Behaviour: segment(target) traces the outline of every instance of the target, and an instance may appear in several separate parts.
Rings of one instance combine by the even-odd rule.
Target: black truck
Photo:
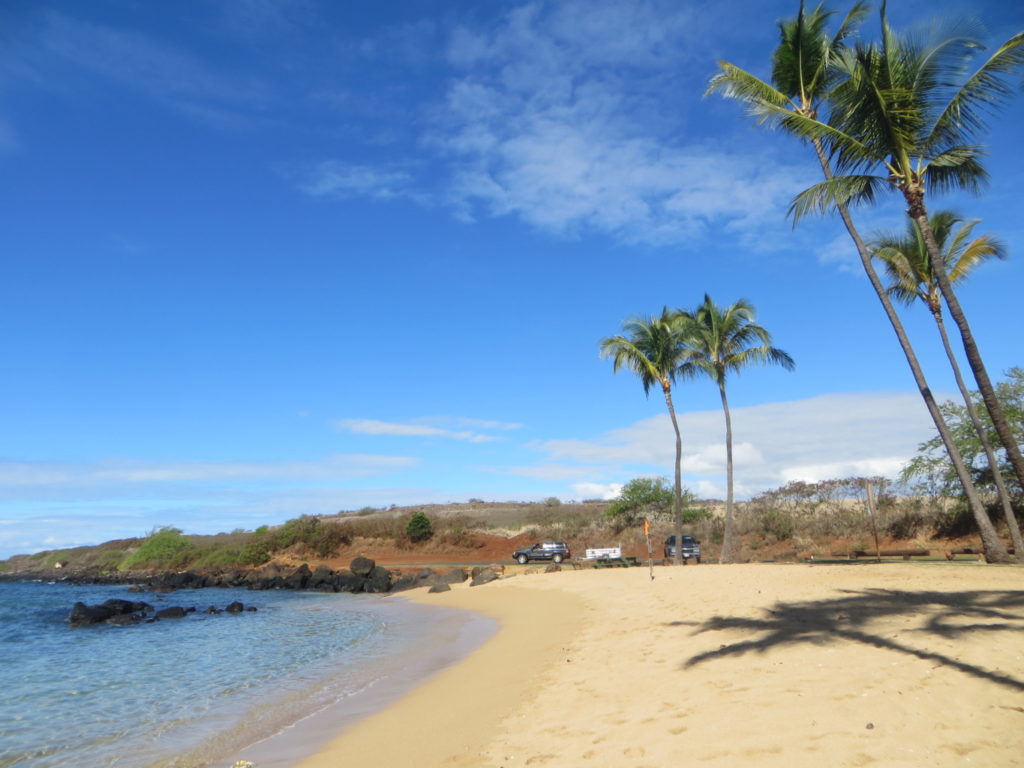
[[[532,560],[548,560],[558,564],[572,556],[567,544],[562,541],[545,541],[517,550],[513,554],[513,558],[522,565]]]
[[[681,557],[684,563],[693,558],[698,565],[701,561],[701,555],[700,542],[690,535],[684,535],[680,538],[682,543],[681,550]],[[675,559],[676,541],[674,534],[665,540],[664,547],[664,555],[666,559]]]

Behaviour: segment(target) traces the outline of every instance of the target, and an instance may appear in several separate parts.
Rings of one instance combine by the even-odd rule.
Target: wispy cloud
[[[735,469],[738,495],[744,496],[794,480],[816,481],[829,478],[866,474],[893,476],[914,453],[918,444],[931,436],[933,427],[922,403],[916,393],[869,393],[830,394],[805,400],[733,409]],[[590,439],[549,440],[533,446],[548,457],[543,466],[565,467],[567,463],[578,462],[581,479],[600,473],[630,476],[651,468],[670,476],[674,461],[674,440],[669,417],[660,415]],[[683,470],[687,482],[704,495],[724,495],[725,454],[722,415],[718,410],[683,414],[680,419],[683,442]]]
[[[226,74],[201,56],[158,37],[132,28],[86,20],[54,10],[46,10],[37,15],[33,24],[24,26],[25,37],[11,55],[13,59],[7,66],[17,79],[33,87],[54,90],[81,90],[90,79],[102,80],[199,120],[221,126],[237,126],[257,119],[268,98],[267,90],[253,77]]]
[[[78,463],[62,462],[0,462],[0,496],[12,496],[29,487],[102,486],[183,483],[220,483],[228,481],[288,481],[364,477],[407,469],[416,465],[420,460],[410,457],[357,454],[342,454],[311,461],[224,462],[158,462],[134,460],[110,460]]]
[[[686,101],[666,103],[663,94],[679,92],[681,78],[694,99],[701,92],[706,73],[688,74],[690,60],[713,61],[703,49],[702,28],[708,16],[671,2],[566,1],[549,3],[533,2],[509,9],[491,24],[463,24],[450,31],[447,44],[448,82],[440,101],[423,103],[415,158],[431,160],[430,166],[399,158],[384,168],[333,160],[320,164],[300,187],[309,194],[377,199],[410,198],[429,205],[444,205],[461,219],[514,216],[534,227],[567,238],[595,231],[627,243],[668,244],[697,238],[722,225],[750,247],[768,248],[765,230],[788,232],[785,215],[790,199],[808,183],[802,168],[751,150],[731,150],[689,126]]]
[[[479,443],[488,442],[499,439],[497,436],[484,434],[479,431],[454,428],[450,428],[449,424],[460,426],[472,426],[481,429],[492,429],[506,430],[518,428],[519,425],[490,421],[459,418],[436,418],[419,420],[411,422],[395,422],[370,419],[339,419],[332,423],[335,429],[363,435],[381,435],[406,437],[442,438]]]
[[[419,199],[422,195],[414,190],[414,176],[405,170],[381,168],[363,165],[351,165],[336,161],[326,161],[319,164],[305,174],[300,186],[302,190],[314,197],[328,197],[342,199],[360,197],[379,200],[384,200],[401,197]]]

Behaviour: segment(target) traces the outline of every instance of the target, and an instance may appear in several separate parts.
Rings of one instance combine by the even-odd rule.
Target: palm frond
[[[1005,78],[1024,65],[1024,32],[1020,32],[1001,45],[977,71],[954,93],[936,119],[928,138],[928,144],[938,146],[961,142],[976,135],[985,128],[984,112],[990,114],[1015,91]]]
[[[988,181],[989,175],[979,159],[986,153],[981,146],[958,146],[949,149],[931,158],[925,170],[925,180],[929,187],[937,192],[942,192],[961,189],[977,194]]]
[[[862,24],[870,10],[869,4],[860,0],[857,1],[851,8],[844,18],[832,39],[832,46],[833,50],[839,50],[846,40],[853,36],[860,25]]]
[[[832,178],[814,185],[803,191],[792,201],[788,213],[793,218],[794,226],[803,218],[810,214],[824,215],[838,206],[853,206],[873,203],[878,194],[890,187],[890,179],[868,175],[845,175]]]
[[[918,254],[915,240],[899,235],[889,240],[884,236],[876,236],[868,246],[871,255],[881,261],[889,281],[887,292],[898,301],[909,306],[919,299],[927,302],[927,285],[931,283],[930,272],[930,261],[925,253],[924,260],[908,258],[908,254]]]
[[[727,372],[738,371],[751,364],[777,364],[790,369],[794,364],[788,354],[771,346],[771,336],[767,330],[755,322],[756,314],[753,305],[743,298],[724,308],[719,306],[706,294],[704,302],[687,315],[690,319],[688,346],[691,353],[679,369],[680,378],[708,377],[724,388]]]
[[[988,260],[994,258],[1002,260],[1007,258],[1006,246],[1000,239],[986,234],[969,241],[978,220],[963,223],[950,242],[946,263],[950,282],[955,285],[965,280],[973,269]]]
[[[611,358],[613,362],[613,371],[617,373],[620,369],[625,368],[635,373],[639,377],[646,395],[656,383],[667,391],[671,381],[675,379],[677,367],[686,359],[687,353],[685,345],[686,323],[675,313],[665,308],[659,317],[634,317],[623,323],[623,334],[605,338],[600,343],[600,353],[603,358]]]
[[[793,104],[788,96],[759,78],[726,61],[720,61],[718,73],[711,78],[704,95],[705,97],[713,93],[719,93],[726,98],[733,99],[744,103],[749,114],[759,122],[763,122],[772,114],[763,110],[763,105],[771,105],[785,110]]]

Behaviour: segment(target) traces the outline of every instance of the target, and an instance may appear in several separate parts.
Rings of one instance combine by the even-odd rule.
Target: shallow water
[[[422,678],[459,657],[491,630],[469,615],[414,606],[393,598],[280,591],[257,592],[235,589],[184,590],[167,594],[129,594],[126,587],[0,582],[0,768],[49,768],[58,766],[136,768],[170,768],[229,765],[236,756],[257,760],[259,768],[289,765],[334,734],[340,726],[383,705]],[[101,625],[71,629],[66,619],[74,602],[98,603],[113,597],[144,600],[158,608],[173,605],[197,607],[187,618],[123,627]],[[208,615],[201,612],[211,605],[222,608],[235,599],[258,609],[255,613]]]

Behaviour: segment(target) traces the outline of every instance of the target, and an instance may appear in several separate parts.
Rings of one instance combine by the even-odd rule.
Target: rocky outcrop
[[[351,561],[349,569],[334,570],[324,565],[312,569],[304,563],[293,569],[272,564],[246,571],[235,569],[206,572],[189,571],[156,573],[138,572],[126,572],[110,574],[80,573],[59,580],[67,583],[132,585],[132,591],[150,591],[156,593],[169,593],[181,589],[195,589],[215,587],[242,587],[252,590],[286,589],[352,593],[386,593],[394,590],[427,587],[442,583],[454,584],[465,581],[468,577],[464,569],[454,568],[442,574],[424,568],[426,575],[401,575],[376,564],[374,560],[364,557],[356,557]],[[490,566],[499,569],[503,566]]]
[[[369,593],[384,593],[389,592],[391,588],[392,578],[391,572],[380,566],[375,566],[366,578],[363,587],[363,591]]]
[[[117,599],[110,599],[101,604],[89,606],[81,602],[75,602],[68,619],[71,626],[85,626],[97,623],[106,622],[117,624],[130,624],[140,622],[147,613],[153,610],[152,606],[144,602],[136,602]]]
[[[193,607],[170,606],[155,611],[153,606],[144,602],[135,602],[117,599],[111,599],[101,604],[90,606],[80,602],[75,603],[68,618],[69,624],[74,627],[79,627],[99,623],[104,623],[120,626],[137,624],[143,621],[152,622],[164,619],[181,619],[197,610]],[[214,606],[207,607],[205,614],[218,615],[222,613],[240,613],[244,611],[256,611],[254,607],[246,607],[241,602],[235,601],[222,610]]]
[[[479,586],[500,579],[504,570],[504,566],[495,564],[487,566],[477,566],[472,569],[472,579],[470,583],[470,587]]]
[[[160,610],[156,612],[154,618],[157,619],[173,619],[184,618],[189,611],[183,607],[177,606],[172,606]]]
[[[375,561],[369,558],[360,556],[352,560],[350,564],[351,572],[359,576],[369,577],[376,566]]]
[[[442,574],[430,568],[424,568],[414,573],[404,575],[395,580],[391,587],[391,592],[396,592],[425,587],[430,588],[430,591],[445,591],[450,590],[450,585],[466,581],[468,576],[465,570],[461,568],[453,568]],[[433,587],[445,586],[445,589],[434,590]]]

